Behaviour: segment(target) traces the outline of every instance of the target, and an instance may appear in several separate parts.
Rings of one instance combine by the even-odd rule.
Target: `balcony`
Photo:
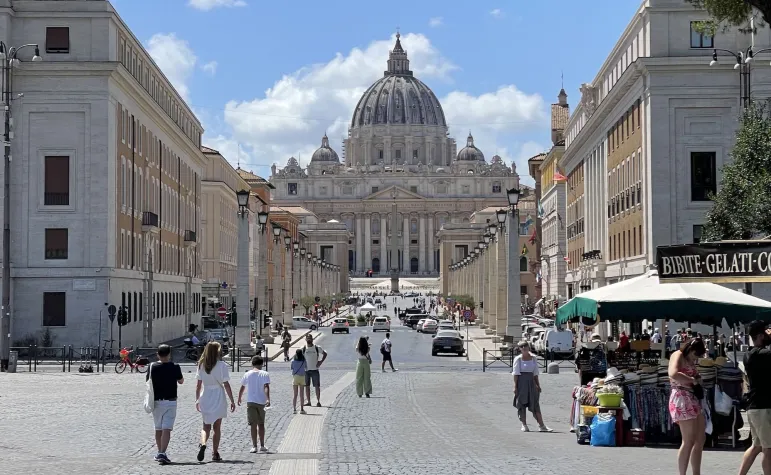
[[[148,211],[144,211],[142,214],[142,224],[143,232],[157,232],[159,228],[159,220],[158,215],[152,212]]]
[[[65,192],[64,193],[44,192],[44,205],[49,206],[69,206],[69,193]]]

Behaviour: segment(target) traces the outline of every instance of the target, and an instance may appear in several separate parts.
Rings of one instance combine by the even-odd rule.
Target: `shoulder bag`
[[[148,373],[148,378],[146,382],[146,392],[144,402],[144,409],[146,413],[153,413],[155,401],[154,396],[154,390],[152,378],[152,369],[155,364],[151,364]]]

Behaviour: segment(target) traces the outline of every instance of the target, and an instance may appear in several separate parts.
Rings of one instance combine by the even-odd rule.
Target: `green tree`
[[[721,185],[717,194],[713,197],[714,201],[713,208],[708,212],[703,233],[704,240],[712,241],[734,239],[749,239],[771,235],[771,166],[771,118],[766,107],[762,105],[753,104],[744,111],[736,137],[736,143],[730,154],[732,161],[723,167]]]
[[[306,297],[301,297],[300,301],[300,305],[304,307],[305,308],[305,312],[307,315],[310,311],[310,309],[315,303],[314,297],[310,296],[304,296]]]
[[[697,8],[706,10],[711,17],[709,21],[703,22],[700,26],[700,30],[713,33],[721,29],[732,27],[739,27],[740,31],[748,32],[750,28],[750,22],[751,18],[758,17],[766,23],[771,23],[771,0],[685,0]]]

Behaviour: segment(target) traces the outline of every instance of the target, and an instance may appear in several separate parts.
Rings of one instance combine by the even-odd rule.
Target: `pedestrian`
[[[749,327],[749,336],[753,346],[744,357],[744,367],[747,380],[748,390],[746,394],[747,412],[752,438],[752,446],[744,454],[740,468],[740,474],[747,474],[759,452],[763,453],[762,467],[764,475],[771,475],[771,382],[767,376],[771,370],[771,332],[764,321],[753,321]]]
[[[682,436],[682,440],[678,455],[678,465],[679,475],[686,475],[690,459],[693,474],[700,475],[703,448],[706,436],[705,434],[706,422],[701,403],[703,396],[703,389],[696,365],[698,359],[706,353],[706,348],[703,341],[698,338],[691,338],[683,345],[681,350],[675,351],[670,357],[668,372],[672,388],[669,400],[669,410],[672,421],[678,424]]]
[[[358,354],[356,373],[356,389],[357,395],[361,398],[363,394],[369,399],[372,392],[371,371],[371,366],[372,360],[370,354],[370,349],[368,341],[366,337],[360,337],[358,343],[355,348]]]
[[[284,330],[282,337],[282,347],[284,355],[284,361],[287,362],[289,361],[289,350],[291,346],[291,335],[286,327]]]
[[[177,403],[177,386],[183,384],[184,379],[179,365],[170,361],[171,347],[165,344],[161,344],[157,351],[158,362],[150,365],[145,381],[152,380],[154,399],[153,415],[155,431],[155,438],[158,451],[154,459],[162,465],[171,463],[166,453],[176,417]]]
[[[263,370],[263,358],[257,354],[251,358],[252,369],[244,374],[241,380],[241,385],[238,398],[238,405],[241,405],[244,392],[247,392],[247,422],[250,427],[250,431],[252,446],[250,453],[266,453],[269,451],[265,446],[265,409],[270,406],[270,377],[268,372]],[[260,444],[259,450],[257,444],[257,439],[258,435]]]
[[[306,336],[306,346],[303,350],[306,366],[305,375],[306,397],[309,407],[311,404],[311,393],[310,388],[312,384],[315,389],[317,402],[316,406],[321,408],[320,396],[321,392],[320,385],[320,374],[319,369],[327,357],[327,352],[313,343],[313,337],[309,332]]]
[[[303,350],[298,348],[293,359],[291,364],[293,396],[293,412],[297,414],[297,402],[298,394],[299,392],[300,404],[300,414],[306,414],[304,407],[305,385],[306,363]]]
[[[539,379],[539,370],[537,361],[530,351],[530,346],[528,342],[523,340],[517,345],[521,353],[515,358],[512,365],[513,369],[512,373],[514,381],[513,385],[514,399],[513,404],[517,409],[522,431],[529,432],[526,416],[528,408],[536,419],[539,425],[539,432],[553,432],[553,430],[547,427],[543,421],[539,403],[541,390]]]
[[[387,332],[385,338],[382,342],[380,347],[380,351],[383,357],[381,368],[382,372],[386,372],[385,367],[386,362],[388,362],[393,372],[397,372],[398,370],[394,368],[392,360],[392,343],[390,340],[390,332]]]
[[[208,342],[199,361],[196,376],[197,381],[196,392],[196,410],[201,413],[203,421],[201,436],[197,458],[199,462],[203,461],[209,436],[212,431],[212,462],[218,462],[222,460],[219,453],[219,446],[221,434],[221,420],[227,417],[227,405],[226,396],[230,401],[230,409],[232,413],[235,409],[235,403],[229,381],[229,373],[227,364],[222,360],[221,345],[217,342]]]

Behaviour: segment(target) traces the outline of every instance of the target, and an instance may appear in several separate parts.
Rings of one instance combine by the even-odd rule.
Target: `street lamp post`
[[[260,236],[259,247],[259,257],[258,261],[260,266],[264,266],[260,271],[258,280],[261,282],[259,295],[263,298],[258,297],[255,309],[256,316],[258,321],[259,335],[262,336],[264,324],[263,311],[259,305],[265,306],[268,295],[267,264],[267,256],[266,252],[267,244],[264,234],[266,233],[269,214],[267,211],[262,210],[258,212],[258,223]]]
[[[755,51],[752,45],[745,50],[736,52],[725,49],[717,48],[713,49],[712,59],[709,64],[711,66],[719,65],[719,53],[729,56],[735,59],[734,69],[739,71],[739,90],[741,103],[743,108],[747,108],[751,102],[751,65],[756,55],[766,52],[771,51],[771,48],[766,48]]]
[[[294,317],[294,310],[298,302],[294,287],[295,275],[296,271],[298,274],[300,270],[295,268],[296,260],[299,254],[299,241],[294,241],[292,245],[293,246],[292,259],[292,283],[291,288],[292,308],[292,317]]]
[[[249,329],[249,313],[250,309],[249,296],[250,265],[249,256],[249,211],[248,206],[250,195],[250,190],[240,190],[236,192],[239,218],[237,252],[238,252],[237,269],[237,283],[236,306],[235,316],[231,315],[231,326],[234,327],[234,338],[236,328],[243,329],[241,337],[235,339],[242,342],[245,338],[250,344]]]
[[[12,112],[11,110],[13,69],[19,66],[18,52],[25,48],[34,48],[33,62],[42,61],[38,44],[28,44],[17,47],[9,47],[4,43],[0,41],[0,60],[2,75],[2,82],[0,92],[4,106],[4,169],[3,180],[4,184],[3,215],[3,239],[2,306],[0,310],[0,372],[7,371],[10,353],[12,312],[10,299],[11,289],[11,281],[10,262],[11,258],[10,207],[10,173],[11,151],[11,141],[14,137]]]
[[[274,248],[273,256],[273,260],[274,278],[272,283],[273,293],[271,301],[272,306],[275,302],[275,298],[278,290],[277,285],[277,278],[279,274],[278,256],[277,249],[278,251],[278,246],[281,241],[281,228],[275,224],[272,226]],[[278,310],[272,307],[272,311],[276,311]],[[282,289],[283,287],[283,274],[282,276]],[[271,311],[271,317],[273,314]]]
[[[521,337],[521,314],[520,275],[518,249],[519,223],[518,202],[520,195],[520,190],[516,188],[507,190],[507,196],[512,219],[507,229],[508,272],[507,304],[508,310],[507,318],[506,335],[517,341]]]

